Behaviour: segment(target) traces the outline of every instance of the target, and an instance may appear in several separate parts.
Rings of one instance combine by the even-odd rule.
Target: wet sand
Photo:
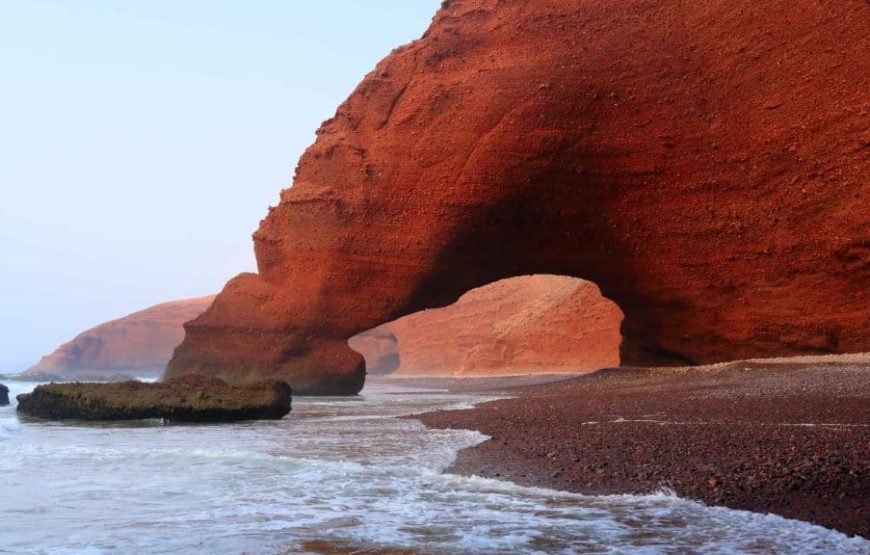
[[[746,361],[702,367],[645,369],[635,368],[610,369],[580,377],[550,376],[550,383],[528,385],[541,377],[425,380],[413,387],[437,387],[458,391],[491,391],[514,397],[482,404],[471,410],[434,412],[418,417],[431,427],[477,429],[493,438],[460,454],[451,471],[510,480],[520,484],[592,494],[644,493],[668,488],[681,496],[714,505],[776,514],[815,523],[847,533],[870,537],[870,362],[857,358],[836,361]],[[413,384],[407,377],[396,383]]]

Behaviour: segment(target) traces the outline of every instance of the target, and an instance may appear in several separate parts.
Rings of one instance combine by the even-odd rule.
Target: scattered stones
[[[870,537],[870,522],[867,518],[870,481],[870,364],[761,364],[756,363],[683,369],[629,369],[609,370],[552,384],[507,390],[513,398],[484,404],[467,411],[435,412],[419,417],[431,426],[473,429],[501,438],[461,452],[451,471],[469,473],[483,465],[522,485],[561,488],[589,494],[644,493],[668,488],[681,496],[733,508],[772,513],[808,521],[849,533]],[[575,461],[555,468],[555,461]],[[593,420],[600,423],[592,427],[582,424]]]

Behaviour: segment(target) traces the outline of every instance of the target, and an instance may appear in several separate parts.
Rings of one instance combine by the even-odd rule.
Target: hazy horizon
[[[290,181],[299,155],[314,139],[314,132],[376,63],[396,47],[422,35],[440,3],[380,0],[363,4],[347,1],[322,2],[314,6],[262,1],[241,11],[231,5],[198,1],[179,5],[169,2],[92,3],[69,6],[53,3],[8,2],[0,26],[0,62],[5,78],[0,93],[5,118],[0,138],[0,181],[4,188],[0,207],[0,302],[4,316],[0,336],[0,373],[20,371],[85,329],[161,302],[216,293],[232,275],[255,268],[250,235]]]

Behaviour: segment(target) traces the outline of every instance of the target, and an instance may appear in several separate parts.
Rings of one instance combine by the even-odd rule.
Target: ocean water
[[[706,506],[665,494],[641,496],[586,496],[518,486],[496,480],[443,474],[459,450],[486,439],[478,432],[454,430],[428,430],[416,421],[396,417],[438,408],[468,406],[486,397],[382,387],[367,388],[358,398],[295,398],[293,412],[282,420],[225,425],[165,425],[156,421],[107,425],[36,422],[18,418],[13,407],[0,407],[0,553],[28,554],[177,553],[579,553],[870,553],[870,542],[813,525],[773,516]],[[6,381],[14,395],[30,389],[33,384]]]

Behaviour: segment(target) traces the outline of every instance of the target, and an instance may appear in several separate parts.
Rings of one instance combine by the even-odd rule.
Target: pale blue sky
[[[394,47],[419,37],[429,24],[440,0],[200,1],[78,1],[0,0],[0,373],[21,370],[75,334],[91,326],[162,301],[217,292],[232,275],[255,268],[250,235],[290,180],[299,154],[314,138],[314,132],[368,71]]]

